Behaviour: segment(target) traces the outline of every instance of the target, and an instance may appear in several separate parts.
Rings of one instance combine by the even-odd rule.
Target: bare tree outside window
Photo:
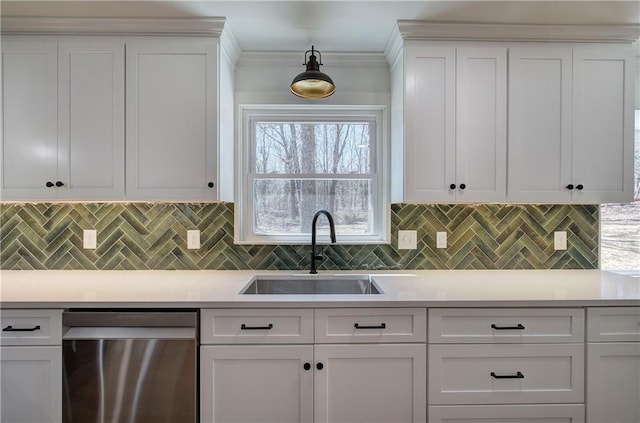
[[[634,202],[626,204],[602,204],[601,209],[601,253],[600,268],[611,270],[640,270],[640,110],[635,110],[635,173]]]
[[[251,164],[250,175],[253,197],[253,232],[258,235],[299,234],[310,233],[312,216],[320,209],[326,209],[333,215],[338,233],[371,235],[374,231],[374,209],[372,201],[376,175],[374,163],[376,127],[375,121],[325,121],[317,122],[253,120],[252,125]],[[320,220],[320,227],[328,222]]]

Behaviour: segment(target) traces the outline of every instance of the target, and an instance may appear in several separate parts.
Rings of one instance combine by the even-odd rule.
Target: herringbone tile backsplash
[[[233,244],[233,203],[0,203],[0,268],[5,269],[285,269],[297,270],[308,268],[309,245],[250,246]],[[337,245],[324,248],[327,259],[321,264],[320,269],[495,269],[598,268],[599,207],[594,205],[443,205],[392,204],[391,209],[392,245]],[[396,249],[398,229],[418,230],[418,248],[414,250],[400,250]],[[82,229],[96,229],[98,233],[98,249],[82,250]],[[187,229],[199,229],[201,233],[201,249],[193,250],[186,249],[186,233]],[[553,250],[553,232],[559,230],[568,232],[568,250],[558,251]],[[436,231],[446,231],[449,235],[447,250],[434,248]]]

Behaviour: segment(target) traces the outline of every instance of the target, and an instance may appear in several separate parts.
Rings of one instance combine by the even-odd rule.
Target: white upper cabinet
[[[4,118],[2,168],[2,198],[27,200],[44,199],[94,200],[101,199],[121,199],[124,194],[124,43],[108,42],[3,41],[3,104]]]
[[[633,194],[633,79],[631,51],[614,48],[518,47],[509,51],[509,201],[598,203],[631,201]]]
[[[456,194],[459,201],[504,201],[506,197],[507,111],[507,49],[498,47],[466,47],[457,49],[456,130]]]
[[[568,182],[574,185],[573,200],[580,202],[632,202],[634,186],[633,121],[634,93],[633,55],[631,50],[573,48],[573,108],[572,179]]]
[[[124,44],[119,42],[67,42],[59,44],[59,117],[58,178],[64,182],[67,189],[61,196],[68,199],[86,200],[123,199],[124,193]]]
[[[2,170],[1,174],[2,188],[2,199],[42,199],[55,198],[57,194],[54,187],[57,177],[57,42],[31,42],[9,41],[3,38],[2,43],[2,140]],[[47,187],[48,182],[52,187]]]
[[[506,48],[478,47],[409,46],[405,50],[405,131],[404,135],[405,201],[497,201],[506,199]]]
[[[224,31],[225,18],[158,19],[60,18],[2,17],[2,144],[0,150],[0,192],[2,200],[154,200],[203,201],[233,198],[233,137],[235,66],[240,50],[229,30]],[[222,155],[226,161],[219,166],[218,160]]]
[[[128,199],[163,200],[217,200],[217,134],[218,129],[217,112],[218,44],[216,40],[196,39],[179,40],[137,40],[127,44],[127,147],[126,190]]]

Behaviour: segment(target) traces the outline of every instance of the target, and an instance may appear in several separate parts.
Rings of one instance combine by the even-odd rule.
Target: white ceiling
[[[321,1],[242,0],[208,1],[178,0],[170,1],[141,1],[115,0],[107,1],[75,0],[61,1],[1,0],[0,13],[4,16],[108,17],[226,17],[228,25],[243,51],[304,51],[314,44],[318,50],[329,52],[382,52],[398,19],[461,22],[560,24],[640,24],[640,1],[553,1],[455,1],[400,0],[392,1],[341,0]]]

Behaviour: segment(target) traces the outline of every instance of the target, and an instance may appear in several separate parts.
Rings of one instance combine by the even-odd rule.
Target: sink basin
[[[378,287],[370,277],[366,275],[331,276],[308,276],[304,275],[280,276],[265,276],[256,276],[239,294],[244,295],[360,295],[381,294],[382,290]]]

